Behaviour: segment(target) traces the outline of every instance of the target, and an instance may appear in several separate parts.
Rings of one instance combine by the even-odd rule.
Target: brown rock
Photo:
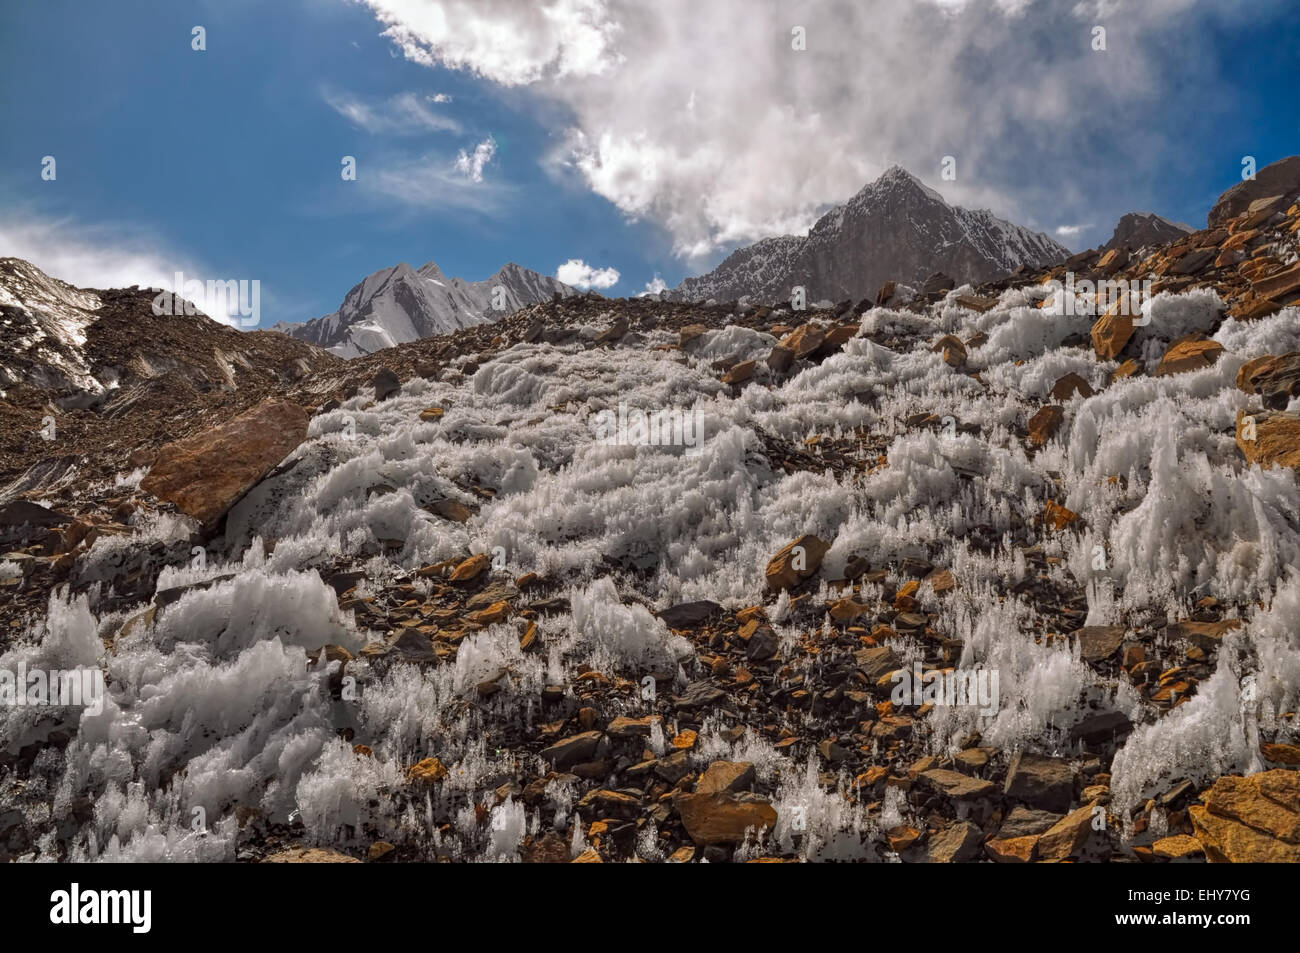
[[[1284,409],[1292,397],[1300,393],[1300,352],[1292,352],[1284,355],[1268,355],[1248,361],[1239,369],[1236,379],[1236,387],[1248,394],[1259,394],[1263,399],[1264,407],[1272,409]]]
[[[1300,766],[1300,746],[1280,743],[1265,743],[1260,746],[1261,753],[1265,759],[1273,762],[1296,766]]]
[[[1041,835],[1028,835],[1019,837],[991,839],[985,843],[985,851],[993,861],[1003,863],[1029,863],[1036,857],[1036,847]]]
[[[1290,267],[1272,275],[1252,281],[1252,290],[1257,297],[1286,301],[1292,295],[1300,290],[1300,261]]]
[[[474,513],[464,504],[452,499],[444,499],[436,502],[429,508],[435,514],[451,521],[462,523],[468,522]]]
[[[1155,371],[1153,376],[1159,377],[1201,369],[1212,366],[1224,352],[1223,347],[1216,341],[1190,336],[1174,341],[1166,351]]]
[[[142,490],[176,505],[178,509],[205,526],[213,525],[252,488],[304,440],[309,419],[305,410],[291,401],[275,399],[264,401],[225,423],[182,439],[162,448],[153,466],[139,485]]]
[[[679,332],[679,346],[684,348],[690,343],[707,332],[707,327],[702,324],[690,324],[681,328]]]
[[[781,344],[777,344],[772,349],[767,359],[768,368],[777,373],[783,373],[791,367],[795,359],[795,353],[793,349]]]
[[[739,384],[747,381],[753,376],[757,362],[751,360],[736,363],[722,378],[723,383],[731,385]]]
[[[1032,446],[1040,447],[1047,443],[1056,433],[1064,419],[1064,411],[1059,405],[1046,405],[1031,417],[1028,422],[1029,440]]]
[[[362,863],[357,859],[333,850],[322,848],[303,848],[299,847],[284,850],[264,858],[263,863]]]
[[[1191,836],[1183,834],[1160,838],[1152,844],[1152,851],[1155,856],[1171,860],[1189,860],[1202,856],[1204,852],[1202,845],[1198,840]]]
[[[766,566],[765,574],[768,587],[775,590],[793,588],[799,581],[811,577],[818,569],[830,545],[813,535],[805,534],[788,544],[775,554]]]
[[[1300,845],[1289,843],[1234,820],[1214,814],[1205,805],[1192,805],[1187,811],[1196,838],[1203,846],[1207,860],[1212,863],[1300,863]]]
[[[1090,385],[1079,374],[1069,373],[1058,379],[1054,385],[1050,395],[1053,400],[1063,402],[1067,401],[1076,394],[1085,398],[1093,396],[1094,392]]]
[[[931,351],[937,352],[941,351],[946,364],[953,367],[961,367],[966,363],[967,357],[966,345],[954,335],[944,335],[931,347]]]
[[[410,767],[407,772],[407,777],[409,781],[420,783],[432,783],[444,779],[449,772],[439,759],[434,757],[424,759]]]
[[[1237,821],[1257,831],[1293,845],[1300,845],[1300,772],[1278,768],[1246,777],[1232,776],[1220,777],[1203,796],[1205,806],[1212,814]]]
[[[1041,836],[1037,845],[1039,860],[1065,860],[1086,843],[1091,832],[1094,814],[1093,805],[1085,805],[1065,816]]]
[[[491,564],[489,556],[483,552],[469,558],[456,565],[450,577],[450,581],[458,583],[472,582],[489,569]]]
[[[796,357],[801,359],[810,355],[821,346],[825,338],[825,333],[821,326],[814,322],[807,322],[779,342],[794,351]]]
[[[1058,531],[1064,530],[1078,520],[1077,514],[1052,500],[1047,500],[1042,518],[1042,522]]]
[[[1111,657],[1119,648],[1127,631],[1124,626],[1087,626],[1072,633],[1080,642],[1082,660],[1089,662],[1099,662]]]
[[[953,799],[959,800],[992,796],[996,791],[996,786],[990,781],[971,777],[948,769],[936,768],[921,772],[918,776],[918,780],[932,790]]]
[[[980,828],[969,821],[958,821],[939,833],[931,837],[927,847],[927,863],[961,863],[972,859],[978,855],[984,836]]]
[[[1293,195],[1300,190],[1300,156],[1291,156],[1257,170],[1254,179],[1237,183],[1222,194],[1207,216],[1207,222],[1210,227],[1222,225],[1242,214],[1258,199],[1280,195]]]
[[[1136,375],[1140,372],[1141,366],[1137,360],[1130,358],[1121,363],[1112,373],[1110,378],[1112,383],[1119,380]]]
[[[1300,416],[1281,412],[1261,412],[1250,416],[1239,410],[1237,420],[1236,443],[1248,463],[1257,464],[1266,469],[1275,466],[1300,468]]]
[[[1121,304],[1115,303],[1093,324],[1090,335],[1094,350],[1098,357],[1104,360],[1113,359],[1121,352],[1133,334],[1134,326],[1131,315],[1120,314]]]
[[[753,764],[749,762],[714,761],[707,768],[696,785],[695,792],[699,794],[719,794],[736,793],[747,790],[752,786],[755,778],[755,769]]]
[[[756,832],[764,828],[771,829],[777,821],[777,813],[768,800],[753,794],[694,793],[676,795],[676,806],[687,833],[697,845],[736,844],[743,842],[747,831]]]

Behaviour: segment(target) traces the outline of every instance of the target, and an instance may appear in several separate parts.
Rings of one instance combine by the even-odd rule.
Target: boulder
[[[1247,361],[1239,370],[1235,382],[1237,388],[1248,394],[1259,394],[1266,409],[1284,410],[1292,397],[1300,394],[1300,352],[1291,352],[1283,355],[1267,355]]]
[[[213,525],[250,490],[302,442],[306,435],[309,418],[305,409],[290,401],[275,399],[262,402],[230,420],[163,447],[149,472],[141,482],[140,489],[175,505],[179,510],[205,526]]]
[[[801,581],[815,574],[831,545],[815,536],[806,533],[785,546],[773,556],[766,566],[765,575],[768,587],[774,590],[791,588]]]
[[[1224,352],[1224,348],[1217,342],[1194,335],[1179,339],[1170,344],[1152,376],[1161,377],[1201,369],[1212,366]]]
[[[1236,443],[1248,463],[1258,464],[1263,470],[1276,466],[1294,468],[1300,468],[1300,415],[1271,411],[1266,411],[1249,415],[1239,410],[1236,429]]]
[[[1247,211],[1252,203],[1259,199],[1280,195],[1287,196],[1300,193],[1300,156],[1290,156],[1256,171],[1254,179],[1243,181],[1231,187],[1222,194],[1207,216],[1207,224],[1211,227],[1222,225]]]
[[[676,806],[687,833],[697,845],[738,844],[744,842],[747,832],[773,828],[777,820],[777,813],[768,800],[760,796],[747,793],[698,793],[680,794],[676,797]]]
[[[1064,760],[1018,752],[1013,758],[1009,767],[1004,787],[1004,793],[1007,797],[1035,808],[1058,813],[1067,811],[1073,798],[1073,776],[1068,763]]]

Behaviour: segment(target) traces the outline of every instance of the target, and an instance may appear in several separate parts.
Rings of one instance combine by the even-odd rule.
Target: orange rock
[[[481,610],[471,613],[470,618],[473,622],[484,626],[503,621],[509,616],[511,606],[505,601],[498,601]]]
[[[801,359],[810,355],[822,345],[825,339],[825,334],[821,326],[815,322],[807,322],[779,342],[780,344],[794,351],[796,357]]]
[[[491,563],[488,555],[484,553],[479,553],[457,564],[450,577],[451,582],[471,582],[489,569]]]
[[[697,732],[690,729],[685,729],[674,736],[671,742],[672,747],[679,750],[688,750],[694,748],[697,741]]]
[[[777,812],[766,799],[752,794],[717,794],[693,793],[677,795],[675,803],[687,833],[696,844],[737,844],[743,842],[747,831],[757,831],[763,828],[771,829],[777,821]]]
[[[772,589],[787,589],[816,573],[831,545],[812,535],[806,534],[788,544],[775,554],[766,566],[765,575],[768,587]]]
[[[1100,359],[1107,360],[1115,358],[1122,350],[1134,333],[1133,316],[1121,314],[1121,303],[1117,302],[1108,309],[1093,325],[1090,336],[1095,352]]]
[[[752,360],[736,363],[722,378],[723,383],[731,385],[743,383],[751,379],[755,370],[756,362]]]
[[[408,781],[422,783],[432,783],[444,779],[449,772],[439,759],[435,757],[430,757],[422,760],[409,768],[407,774]]]
[[[1042,518],[1043,522],[1058,531],[1063,530],[1078,520],[1078,515],[1052,500],[1048,500]]]
[[[1238,410],[1236,433],[1236,443],[1248,463],[1257,464],[1265,469],[1275,466],[1300,468],[1300,416],[1279,412],[1261,412],[1250,415]]]
[[[1003,863],[1030,863],[1035,857],[1037,844],[1041,835],[1030,835],[1012,838],[992,839],[986,842],[984,846],[986,852],[993,861]]]
[[[1153,375],[1159,377],[1201,369],[1212,366],[1224,352],[1224,348],[1216,341],[1190,336],[1174,341],[1166,351]]]
[[[1029,442],[1036,447],[1040,447],[1047,443],[1059,428],[1064,418],[1064,412],[1062,408],[1056,405],[1048,405],[1043,407],[1028,420]]]

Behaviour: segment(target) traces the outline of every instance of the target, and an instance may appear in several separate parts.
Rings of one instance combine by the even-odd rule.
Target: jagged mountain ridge
[[[350,290],[337,311],[302,324],[279,323],[271,329],[311,343],[347,359],[420,339],[496,320],[527,305],[551,298],[556,292],[565,297],[579,292],[556,279],[509,262],[490,278],[475,282],[445,276],[435,262],[428,262],[417,270],[404,263],[370,274]],[[493,288],[502,288],[499,302],[493,302]]]
[[[806,236],[783,236],[766,239],[732,253],[712,272],[685,280],[668,296],[682,300],[729,299],[747,296],[759,301],[786,300],[795,284],[805,286],[810,300],[872,297],[886,280],[917,283],[939,270],[961,283],[991,280],[1024,265],[1035,267],[1066,259],[1070,251],[1046,235],[998,218],[988,209],[970,210],[946,204],[942,197],[900,166],[893,166],[848,201],[824,214]]]

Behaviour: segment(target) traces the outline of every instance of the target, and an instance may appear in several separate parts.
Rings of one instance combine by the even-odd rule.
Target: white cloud
[[[563,283],[581,289],[593,288],[606,289],[617,283],[620,277],[619,272],[613,268],[596,269],[579,259],[570,259],[558,267],[555,278]]]
[[[426,95],[426,99],[431,102],[441,104],[453,102],[453,97],[449,94],[441,93]]]
[[[1139,197],[1186,159],[1167,146],[1168,125],[1153,121],[1169,98],[1195,96],[1209,110],[1218,94],[1197,17],[1215,16],[1211,0],[938,0],[934,2],[835,0],[795,7],[777,0],[559,0],[537,5],[505,0],[365,0],[403,54],[416,62],[471,72],[503,86],[522,86],[570,119],[549,166],[576,178],[631,217],[661,224],[681,256],[707,256],[730,244],[806,229],[830,204],[841,203],[887,167],[886,155],[943,190],[945,198],[1043,228],[1081,218],[1103,192],[1116,204],[1131,201],[1115,187],[1114,170],[1091,163],[1085,143],[1123,139],[1130,164],[1123,184]],[[1109,24],[1108,52],[1091,50],[1091,30],[1103,12]],[[939,182],[938,163],[949,153],[959,161],[956,182]],[[806,50],[791,49],[791,29],[805,27]]]
[[[472,154],[467,154],[464,150],[460,151],[455,164],[455,169],[474,182],[483,182],[483,169],[495,155],[496,147],[495,140],[490,136],[475,147]]]
[[[515,191],[508,185],[483,180],[481,165],[475,178],[474,160],[462,151],[456,161],[450,161],[446,155],[431,154],[410,158],[384,160],[373,170],[360,170],[357,182],[369,193],[395,201],[404,207],[432,208],[443,211],[454,210],[469,211],[487,215],[503,213]]]
[[[1062,238],[1074,238],[1080,235],[1085,228],[1090,227],[1084,225],[1074,224],[1072,225],[1062,225],[1057,227],[1054,231],[1057,237]]]
[[[175,290],[177,272],[183,274],[185,281],[246,281],[261,280],[255,275],[222,275],[187,256],[176,253],[167,243],[154,241],[129,228],[86,225],[67,219],[53,220],[11,214],[7,221],[0,222],[0,254],[29,261],[50,276],[77,287],[103,290],[135,286]],[[238,304],[218,294],[209,299],[206,295],[189,297],[209,317],[240,327]]]
[[[349,92],[327,89],[322,92],[322,98],[334,110],[356,126],[368,132],[402,135],[413,135],[437,131],[458,132],[462,128],[456,120],[439,114],[430,109],[420,97],[410,92],[402,93],[381,101],[367,101]],[[445,102],[451,100],[427,97],[428,102]]]
[[[602,0],[554,0],[547,4],[523,3],[518,0],[444,0],[430,3],[425,0],[363,0],[388,28],[384,34],[394,41],[407,58],[419,63],[467,70],[507,87],[532,83],[544,78],[588,77],[602,74],[618,61],[611,47],[618,28]]]
[[[657,295],[667,290],[667,285],[660,275],[656,273],[651,281],[646,283],[645,288],[637,297],[642,297],[650,295]]]

